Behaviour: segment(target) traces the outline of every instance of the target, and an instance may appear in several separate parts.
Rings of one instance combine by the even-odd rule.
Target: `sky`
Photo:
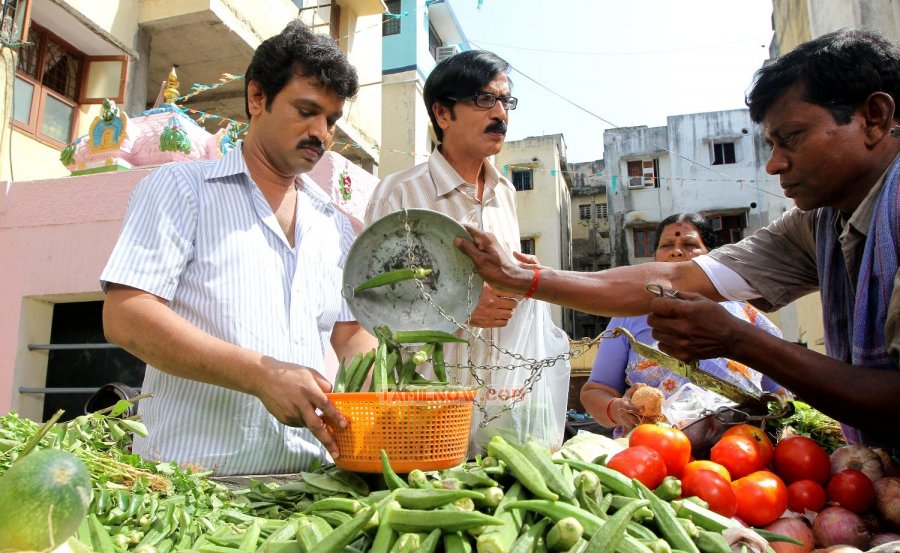
[[[519,98],[518,108],[511,113],[507,141],[558,133],[564,134],[569,162],[591,161],[603,157],[602,134],[606,128],[646,125],[650,127],[666,125],[666,116],[744,108],[744,95],[756,71],[768,57],[768,48],[772,37],[770,0],[482,0],[480,9],[478,0],[448,0],[472,48],[490,50],[512,64],[513,95]]]

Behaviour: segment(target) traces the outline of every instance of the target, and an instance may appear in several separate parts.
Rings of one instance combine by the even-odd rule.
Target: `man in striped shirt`
[[[295,20],[278,35],[260,44],[245,74],[245,101],[250,127],[243,142],[220,160],[171,164],[158,169],[140,183],[130,202],[122,233],[100,280],[106,292],[103,323],[107,338],[148,363],[142,390],[155,396],[140,403],[140,411],[149,430],[149,438],[135,438],[134,449],[139,455],[214,469],[219,474],[271,474],[302,471],[315,459],[340,455],[324,421],[344,426],[347,422],[326,396],[332,385],[320,372],[329,342],[341,358],[373,348],[374,340],[352,317],[340,293],[342,267],[355,234],[347,218],[332,207],[327,195],[302,175],[318,161],[332,137],[345,102],[358,91],[357,73],[330,38],[317,35]]]

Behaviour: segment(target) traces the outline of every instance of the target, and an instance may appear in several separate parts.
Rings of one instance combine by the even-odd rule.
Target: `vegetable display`
[[[725,467],[705,459],[681,465],[681,478],[666,474],[665,452],[681,442],[676,429],[645,426],[627,447],[597,438],[602,451],[586,447],[583,439],[577,448],[564,447],[554,454],[532,441],[517,445],[496,435],[489,443],[487,455],[445,470],[396,473],[386,452],[381,455],[381,474],[358,475],[329,464],[294,476],[279,484],[250,480],[245,489],[229,490],[207,474],[165,463],[151,463],[128,453],[129,427],[142,431],[138,422],[119,418],[125,409],[116,409],[116,414],[92,415],[61,424],[40,425],[11,414],[0,419],[0,509],[11,514],[33,490],[49,487],[51,477],[17,479],[27,462],[47,456],[74,459],[83,470],[81,485],[90,503],[59,513],[70,518],[67,546],[73,551],[164,553],[180,551],[235,553],[242,551],[289,553],[383,552],[514,553],[562,552],[645,553],[665,552],[726,553],[750,543],[768,543],[772,553],[809,553],[812,547],[848,546],[865,550],[874,534],[860,516],[840,506],[826,506],[811,525],[785,511],[793,496],[774,462],[734,481]],[[879,502],[897,498],[893,479],[883,477],[873,488]],[[812,486],[813,493],[800,494],[812,508],[819,503],[807,498],[825,486],[807,479],[794,482],[796,489]],[[726,437],[756,440],[754,432],[743,428]],[[44,519],[34,514],[16,525],[38,527]],[[386,331],[382,351],[371,356],[390,357]],[[11,476],[16,493],[2,495]],[[855,478],[869,478],[855,469],[843,469]],[[27,545],[35,551],[46,551],[49,545]],[[820,457],[804,448],[802,459]],[[617,459],[629,461],[619,471]],[[676,446],[678,466],[684,457]],[[0,550],[22,548],[3,544]]]

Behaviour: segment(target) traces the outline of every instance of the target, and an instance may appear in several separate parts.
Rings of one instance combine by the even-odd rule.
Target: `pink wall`
[[[99,276],[119,233],[129,197],[137,182],[153,169],[138,169],[130,171],[39,181],[0,183],[0,414],[11,410],[16,393],[14,382],[17,359],[29,354],[26,343],[20,343],[23,298],[54,296],[53,301],[68,301],[65,297],[92,294],[100,298]]]

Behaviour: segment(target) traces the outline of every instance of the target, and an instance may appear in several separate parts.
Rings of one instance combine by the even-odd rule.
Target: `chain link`
[[[570,341],[570,351],[556,356],[538,360],[532,359],[497,345],[494,341],[484,337],[469,325],[468,321],[460,322],[435,302],[431,295],[427,291],[422,280],[415,278],[415,283],[423,299],[445,319],[462,331],[471,340],[480,341],[488,347],[521,363],[502,366],[496,365],[474,365],[471,354],[472,348],[468,348],[468,365],[456,365],[450,364],[446,366],[459,370],[467,370],[478,388],[486,389],[487,385],[479,372],[505,370],[528,369],[528,375],[523,384],[521,394],[516,394],[512,401],[489,416],[487,412],[487,395],[477,404],[482,420],[479,426],[483,428],[512,409],[532,391],[534,386],[542,377],[543,368],[554,366],[558,361],[575,359],[583,355],[603,339],[613,337],[605,331],[594,338]],[[412,230],[409,224],[406,210],[404,208],[404,225],[407,247],[407,259],[410,266],[417,266],[412,240]],[[469,275],[466,304],[471,306],[475,272]],[[456,384],[460,383],[458,377],[451,371]]]

